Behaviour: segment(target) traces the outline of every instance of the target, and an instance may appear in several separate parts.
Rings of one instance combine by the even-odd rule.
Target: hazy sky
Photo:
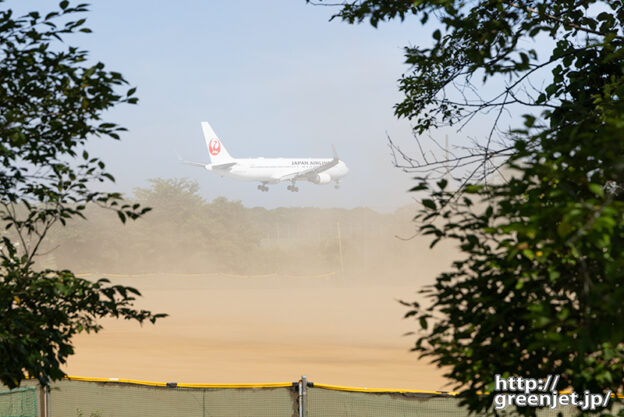
[[[138,90],[139,104],[121,106],[111,112],[109,118],[129,128],[121,142],[106,141],[90,144],[90,150],[102,156],[117,179],[117,189],[130,194],[135,186],[145,186],[148,178],[188,177],[200,182],[202,195],[209,200],[219,196],[241,201],[248,206],[301,206],[346,207],[365,206],[384,211],[412,202],[412,196],[405,191],[413,185],[412,177],[393,167],[386,139],[386,131],[397,141],[413,148],[409,122],[394,118],[393,105],[401,99],[396,81],[407,68],[403,63],[403,45],[429,42],[433,27],[423,28],[413,20],[411,24],[389,23],[376,30],[367,24],[353,26],[339,21],[328,21],[336,9],[309,5],[304,0],[242,1],[192,1],[102,0],[93,2],[86,20],[93,33],[70,36],[66,42],[89,50],[91,57],[122,73]],[[302,182],[299,193],[287,192],[285,183],[271,186],[268,193],[259,192],[253,183],[224,179],[198,168],[179,164],[175,151],[187,159],[209,162],[200,127],[201,120],[209,121],[233,157],[331,157],[331,143],[351,170],[339,189]],[[19,1],[20,11],[49,8],[50,1]],[[4,4],[15,8],[19,2],[12,0]]]

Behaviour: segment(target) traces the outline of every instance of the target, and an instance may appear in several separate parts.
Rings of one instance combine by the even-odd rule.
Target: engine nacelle
[[[314,183],[315,184],[327,184],[332,181],[331,180],[331,176],[329,174],[325,173],[319,173],[312,177],[310,181]]]

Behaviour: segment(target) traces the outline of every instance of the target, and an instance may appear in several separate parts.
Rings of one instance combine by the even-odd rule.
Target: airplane
[[[232,158],[207,121],[201,123],[205,142],[208,149],[211,163],[207,164],[197,162],[187,161],[180,158],[183,163],[194,166],[202,167],[221,176],[246,181],[257,181],[261,183],[257,188],[264,193],[269,190],[268,184],[276,184],[282,181],[288,181],[292,183],[286,188],[292,192],[299,192],[296,181],[307,181],[317,184],[327,184],[335,180],[335,188],[339,189],[339,182],[349,171],[345,163],[340,160],[333,145],[333,158],[318,159],[304,158]]]

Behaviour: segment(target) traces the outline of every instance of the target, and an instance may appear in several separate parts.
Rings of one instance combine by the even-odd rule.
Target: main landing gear
[[[287,188],[289,191],[294,192],[298,192],[299,190],[297,186],[296,188],[294,181],[291,186],[290,184]]]
[[[257,187],[260,191],[264,192],[268,192],[269,190],[268,186],[267,185],[263,183],[263,184],[258,185]]]

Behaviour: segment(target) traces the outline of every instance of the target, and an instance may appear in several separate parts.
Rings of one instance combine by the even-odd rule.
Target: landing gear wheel
[[[261,184],[260,186],[259,184],[257,188],[261,191],[264,192],[268,192],[269,188],[265,185]]]
[[[298,187],[297,187],[293,185],[289,185],[288,187],[287,185],[287,189],[292,192],[297,192],[299,191]]]

